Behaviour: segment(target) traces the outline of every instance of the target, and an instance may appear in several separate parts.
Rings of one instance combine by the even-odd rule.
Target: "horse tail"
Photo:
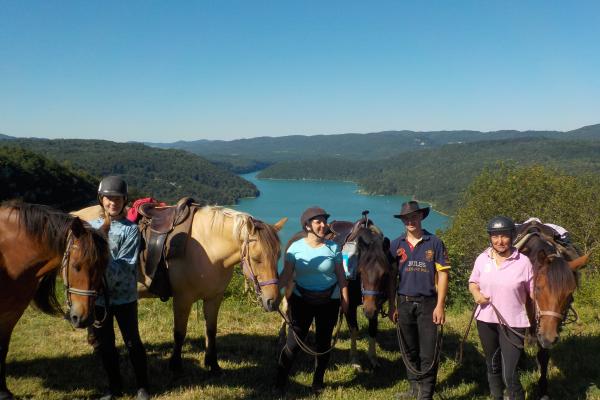
[[[64,312],[56,296],[56,282],[57,270],[55,270],[42,277],[34,296],[33,301],[36,308],[45,313],[51,315],[62,315]]]

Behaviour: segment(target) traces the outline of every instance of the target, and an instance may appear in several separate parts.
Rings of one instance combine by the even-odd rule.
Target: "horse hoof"
[[[547,395],[542,395],[544,396],[540,397],[540,400],[550,400],[550,397]]]
[[[209,374],[214,377],[216,377],[221,376],[223,372],[220,366],[216,365],[214,365],[209,367]]]
[[[351,364],[352,368],[357,371],[360,372],[362,372],[362,368],[361,364],[357,361],[353,361]]]
[[[372,369],[378,369],[380,368],[380,364],[378,360],[374,359],[369,359]]]

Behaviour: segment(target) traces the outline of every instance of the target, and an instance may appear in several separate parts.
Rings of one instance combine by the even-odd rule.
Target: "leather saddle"
[[[140,253],[140,265],[142,274],[143,284],[148,287],[149,291],[157,295],[164,301],[173,295],[168,276],[168,260],[183,257],[185,253],[185,248],[191,228],[194,213],[199,207],[191,197],[184,197],[173,206],[160,206],[156,203],[143,204],[138,210],[142,217],[139,223],[139,229],[142,235],[142,247]]]
[[[327,238],[336,242],[339,246],[343,246],[347,241],[353,240],[356,233],[359,229],[364,223],[364,219],[360,219],[356,222],[344,221],[337,221],[335,220],[330,223],[330,230],[334,234]],[[369,220],[368,224],[369,226],[372,224]]]

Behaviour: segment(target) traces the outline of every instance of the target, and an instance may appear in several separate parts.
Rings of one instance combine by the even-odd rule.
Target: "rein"
[[[95,290],[80,289],[71,287],[69,281],[69,273],[70,267],[69,263],[70,259],[71,249],[74,243],[73,235],[70,229],[67,236],[67,243],[65,251],[62,258],[61,267],[61,273],[64,279],[65,295],[67,304],[70,310],[72,303],[70,294],[73,294],[83,296],[94,297],[94,298],[98,296],[98,292]]]
[[[298,345],[303,351],[309,355],[316,357],[326,354],[330,352],[334,349],[338,339],[341,328],[343,317],[343,312],[340,306],[337,325],[336,330],[334,334],[332,343],[331,347],[327,350],[322,352],[318,352],[314,350],[303,341],[298,335],[293,328],[292,322],[291,322],[286,314],[284,314],[278,307],[278,311],[284,321],[288,326],[288,335],[290,330],[291,331]]]

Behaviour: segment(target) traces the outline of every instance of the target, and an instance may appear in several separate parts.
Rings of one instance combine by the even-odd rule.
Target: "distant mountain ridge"
[[[276,137],[261,137],[228,141],[215,140],[180,141],[172,143],[145,143],[150,146],[162,148],[178,148],[197,154],[230,167],[236,163],[252,168],[256,162],[271,164],[282,161],[302,159],[316,159],[324,156],[355,160],[385,159],[400,153],[418,150],[437,148],[448,144],[477,142],[481,141],[521,139],[525,137],[572,140],[600,140],[600,123],[565,132],[557,131],[527,131],[505,130],[486,132],[465,130],[420,132],[410,131],[389,131],[361,134],[353,133],[330,135],[319,135],[309,136],[295,135]]]

